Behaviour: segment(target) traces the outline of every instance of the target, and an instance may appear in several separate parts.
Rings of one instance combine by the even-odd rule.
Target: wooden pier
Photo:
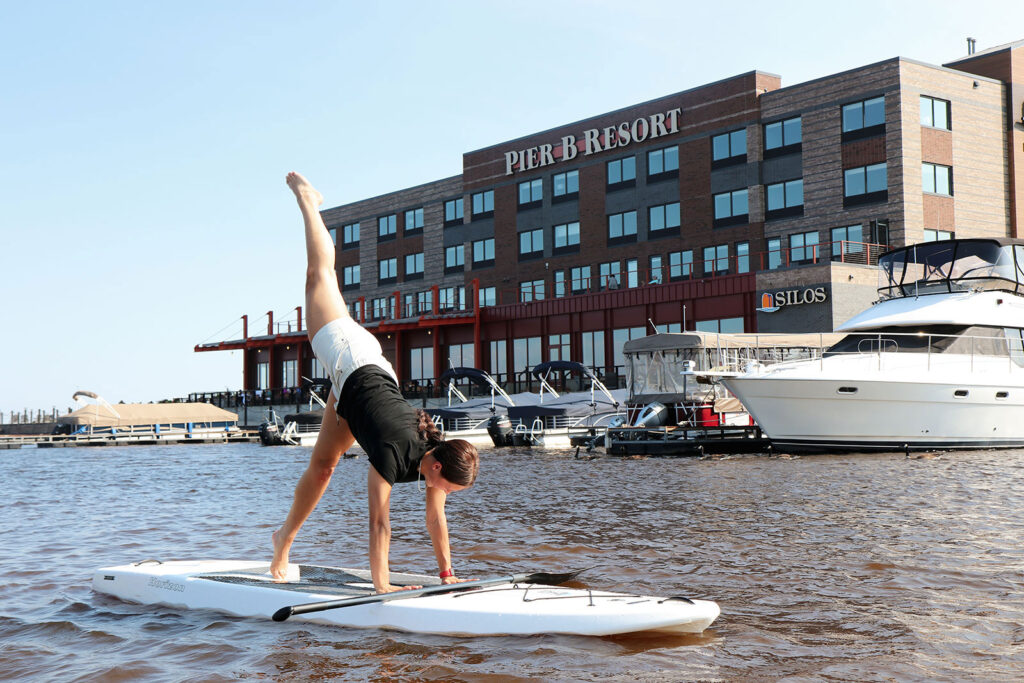
[[[254,431],[238,431],[216,435],[207,433],[193,435],[179,434],[136,433],[132,434],[32,435],[10,436],[0,436],[0,450],[17,449],[24,447],[49,448],[126,446],[159,445],[182,445],[224,443],[254,443],[259,441],[258,433]]]

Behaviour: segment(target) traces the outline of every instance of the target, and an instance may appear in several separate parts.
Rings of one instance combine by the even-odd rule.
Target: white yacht
[[[752,365],[743,374],[721,380],[738,397],[773,443],[784,447],[813,450],[971,448],[1024,446],[1024,240],[991,238],[937,241],[892,250],[879,257],[880,301],[837,328],[847,335],[818,359],[765,366]]]

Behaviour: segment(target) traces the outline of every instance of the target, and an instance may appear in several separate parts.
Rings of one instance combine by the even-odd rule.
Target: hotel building
[[[877,299],[875,262],[886,248],[948,237],[1017,236],[1024,220],[1024,41],[973,54],[940,67],[899,57],[783,88],[779,76],[761,72],[747,73],[463,154],[462,174],[322,211],[336,244],[338,282],[352,313],[376,335],[402,381],[430,382],[451,365],[480,367],[510,384],[540,361],[569,359],[594,367],[611,379],[620,371],[623,342],[655,331],[790,332],[829,331]],[[298,387],[300,376],[324,376],[310,351],[299,308],[285,330],[270,317],[266,333],[196,347],[197,352],[243,348],[245,390]]]

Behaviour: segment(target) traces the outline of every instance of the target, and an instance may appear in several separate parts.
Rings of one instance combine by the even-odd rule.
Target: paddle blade
[[[272,616],[272,619],[276,622],[282,622],[288,619],[292,615],[293,611],[293,606],[285,606],[276,611]]]

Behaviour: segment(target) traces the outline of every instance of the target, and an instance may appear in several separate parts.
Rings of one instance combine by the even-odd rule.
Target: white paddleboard
[[[357,628],[376,628],[449,635],[520,635],[550,633],[601,636],[639,632],[700,633],[719,616],[719,606],[712,601],[641,596],[592,590],[509,582],[469,589],[469,584],[459,584],[460,592],[429,595],[294,615],[291,619]],[[134,564],[98,569],[93,578],[93,590],[133,602],[164,605],[184,609],[207,609],[238,616],[270,619],[281,607],[374,595],[369,571],[304,565],[289,565],[289,582],[276,582],[269,576],[269,565],[243,561],[146,561]],[[393,585],[438,585],[435,577],[391,573]]]

